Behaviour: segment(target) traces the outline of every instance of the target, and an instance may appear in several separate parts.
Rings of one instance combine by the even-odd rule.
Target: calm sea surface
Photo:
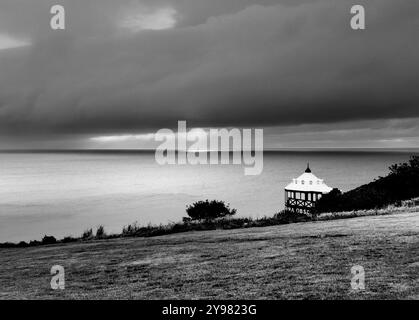
[[[308,160],[314,174],[324,179],[328,185],[346,191],[386,174],[389,165],[408,160],[413,151],[381,152],[276,152],[264,153],[264,172],[258,176],[245,176],[242,165],[160,166],[156,164],[153,153],[112,152],[102,153],[75,152],[71,153],[0,153],[0,242],[39,239],[45,234],[61,237],[69,235],[79,235],[87,228],[103,224],[108,232],[120,232],[123,226],[136,221],[142,224],[180,221],[185,214],[186,205],[198,200],[211,199],[224,200],[238,210],[238,215],[258,217],[272,214],[284,208],[284,186],[304,171]]]

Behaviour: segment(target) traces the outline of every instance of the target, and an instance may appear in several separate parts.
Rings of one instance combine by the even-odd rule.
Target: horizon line
[[[155,152],[157,148],[137,148],[139,149],[131,148],[19,148],[15,149],[0,149],[0,153],[65,153],[78,152],[82,153],[95,152],[101,153],[124,152],[128,153],[143,152],[147,153],[150,152]],[[260,151],[265,152],[321,152],[357,151],[368,151],[372,152],[376,151],[399,152],[403,151],[408,152],[412,151],[419,152],[419,147],[402,147],[400,148],[384,147],[309,147],[297,148],[299,147],[291,147],[287,148],[269,148],[262,150],[249,150],[252,152]],[[235,152],[243,152],[243,150],[193,150],[195,151],[187,150],[172,149],[168,151],[195,153],[226,152],[234,153]]]

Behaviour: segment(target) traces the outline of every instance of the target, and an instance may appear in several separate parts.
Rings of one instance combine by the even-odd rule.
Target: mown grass
[[[418,247],[419,225],[418,215],[414,212],[301,223],[266,227],[181,233],[155,237],[140,238],[132,237],[22,248],[0,249],[0,298],[7,299],[247,299],[419,299],[418,287],[419,257]],[[362,265],[365,271],[365,290],[355,291],[351,288],[351,269],[352,265]],[[57,264],[65,268],[65,290],[52,290],[50,269]]]

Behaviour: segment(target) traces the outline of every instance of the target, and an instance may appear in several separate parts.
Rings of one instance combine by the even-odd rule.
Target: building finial
[[[307,164],[307,169],[304,171],[307,173],[311,173],[311,170],[309,166],[309,161]]]

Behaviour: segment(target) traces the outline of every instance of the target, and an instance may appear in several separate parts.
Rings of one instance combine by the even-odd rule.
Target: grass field
[[[127,238],[24,248],[0,249],[0,299],[7,299],[94,299],[262,299],[419,299],[419,215],[415,213],[403,213],[398,215],[370,216],[339,220],[311,222],[260,228],[192,232],[149,238]],[[65,267],[65,290],[52,290],[50,286],[50,268],[57,264]],[[351,268],[355,265],[361,265],[365,271],[365,290],[355,291],[351,289]]]

